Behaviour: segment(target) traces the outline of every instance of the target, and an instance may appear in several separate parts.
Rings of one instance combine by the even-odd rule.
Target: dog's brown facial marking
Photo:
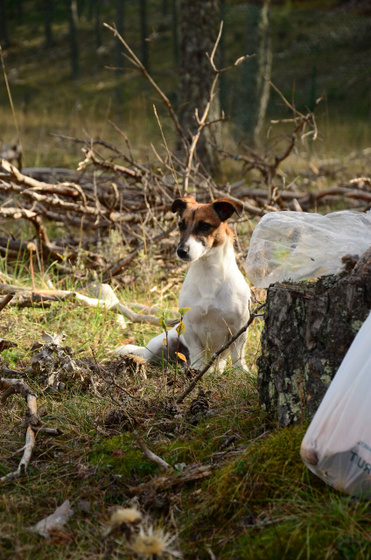
[[[193,197],[188,196],[183,198],[175,200],[172,207],[173,211],[178,213],[180,217],[179,226],[181,237],[177,250],[178,256],[182,259],[188,261],[196,260],[202,256],[210,249],[224,244],[226,240],[227,236],[232,237],[234,236],[228,225],[227,221],[234,212],[240,213],[242,209],[242,204],[237,201],[232,201],[226,198],[220,199],[211,204],[198,204]]]

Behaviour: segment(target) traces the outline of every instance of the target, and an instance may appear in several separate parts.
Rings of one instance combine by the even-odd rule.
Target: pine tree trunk
[[[147,22],[147,0],[140,0],[140,22],[141,44],[141,61],[148,71],[150,70],[149,65],[148,51],[149,53],[147,37],[148,39]]]
[[[8,29],[7,8],[6,4],[6,0],[0,0],[0,44],[3,48],[7,48],[10,46],[10,42]]]
[[[207,104],[214,74],[206,53],[211,54],[218,34],[220,21],[220,0],[195,0],[191,2],[187,0],[181,0],[179,13],[180,27],[180,54],[179,69],[180,73],[179,86],[179,120],[186,133],[190,135],[198,129],[195,117],[195,109],[201,116]],[[216,172],[218,168],[218,161],[212,127],[206,127],[199,141],[197,148],[197,154],[199,159],[210,172]],[[207,120],[212,121],[220,117],[219,99],[215,97]]]
[[[262,335],[262,353],[258,360],[258,385],[260,404],[283,426],[313,417],[331,381],[338,369],[355,336],[371,310],[371,248],[359,260],[351,272],[345,272],[340,275],[321,278],[315,282],[274,284],[268,290],[265,314],[265,325]]]
[[[71,54],[71,68],[72,78],[75,79],[79,78],[80,72],[79,47],[78,42],[78,15],[77,0],[71,0],[70,4],[69,17],[70,36]]]
[[[54,4],[53,0],[43,0],[44,17],[44,21],[45,43],[45,47],[50,48],[53,46],[54,42],[52,28],[52,24],[54,9]]]

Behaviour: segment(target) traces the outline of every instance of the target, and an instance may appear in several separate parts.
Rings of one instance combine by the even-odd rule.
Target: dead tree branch
[[[39,419],[37,413],[37,408],[36,395],[24,380],[16,379],[10,379],[0,378],[0,391],[2,391],[0,398],[0,404],[4,405],[7,399],[10,395],[18,393],[25,399],[27,404],[26,421],[26,429],[25,444],[22,457],[17,469],[14,471],[0,478],[0,482],[19,477],[27,468],[30,462],[35,443],[35,432],[34,427],[39,424]]]

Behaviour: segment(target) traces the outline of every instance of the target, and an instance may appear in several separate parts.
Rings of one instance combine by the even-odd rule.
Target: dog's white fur
[[[174,351],[177,347],[179,337],[181,343],[181,353],[186,346],[190,367],[201,369],[213,353],[221,348],[229,338],[237,332],[249,320],[250,290],[237,265],[233,245],[233,235],[226,222],[232,213],[241,209],[243,204],[224,198],[210,205],[198,204],[191,196],[174,201],[173,210],[178,211],[182,219],[181,226],[182,236],[177,251],[182,260],[190,261],[191,265],[184,281],[179,298],[179,308],[190,307],[184,316],[185,332],[179,336],[176,327],[168,332],[169,347]],[[166,356],[166,350],[163,342],[166,334],[162,333],[149,341],[146,347],[128,345],[118,348],[116,354],[133,354],[151,361],[158,361],[162,355]],[[244,355],[244,350],[247,338],[247,331],[237,339],[235,343],[220,356],[216,366],[219,371],[223,371],[228,354],[231,353],[233,365],[247,370]],[[201,231],[197,228],[209,226],[213,229],[209,233]]]

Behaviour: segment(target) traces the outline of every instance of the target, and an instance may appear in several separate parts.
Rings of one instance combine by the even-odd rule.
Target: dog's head
[[[227,222],[234,212],[240,215],[244,206],[241,202],[223,197],[210,204],[198,204],[192,196],[187,196],[174,200],[172,207],[172,211],[179,214],[179,228],[181,236],[180,242],[177,248],[177,254],[182,260],[189,261],[194,261],[205,255],[211,249],[224,244],[227,237],[233,236]]]

